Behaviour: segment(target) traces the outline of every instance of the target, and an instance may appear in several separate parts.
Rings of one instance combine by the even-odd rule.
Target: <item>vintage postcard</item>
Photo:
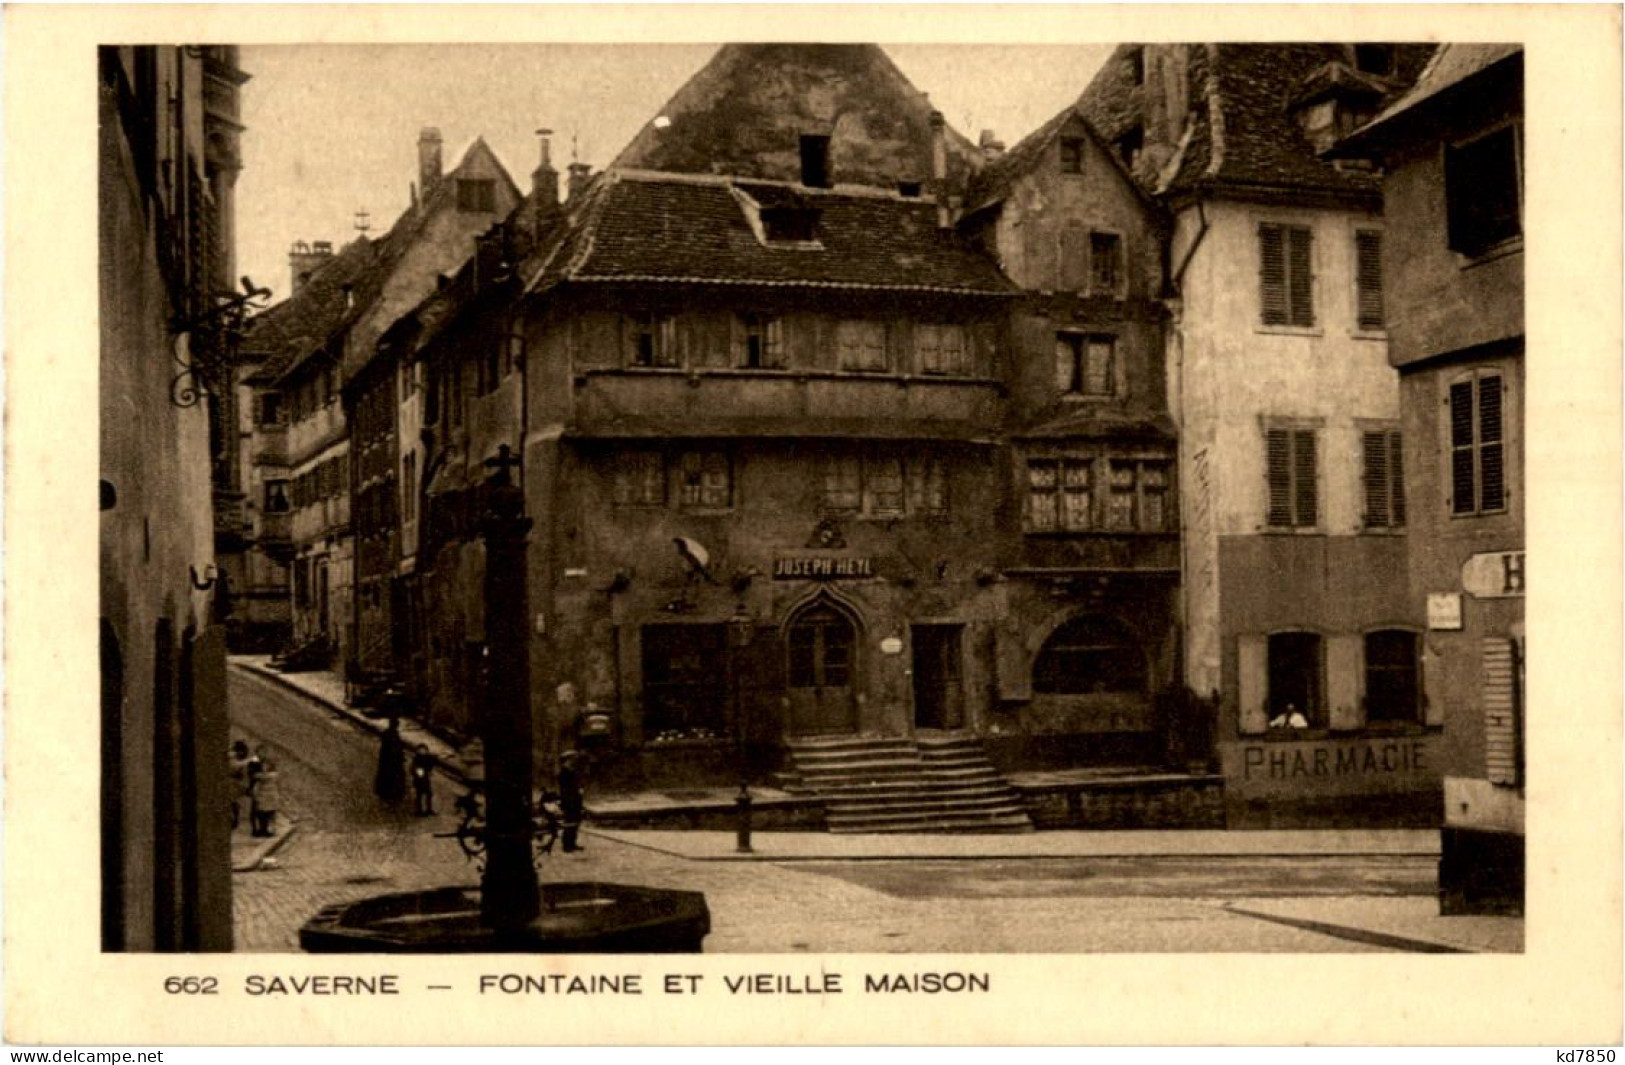
[[[403,7],[15,7],[7,11],[6,1039],[14,1044],[363,1043],[1616,1043],[1620,1041],[1620,30],[1618,9],[1405,7]]]

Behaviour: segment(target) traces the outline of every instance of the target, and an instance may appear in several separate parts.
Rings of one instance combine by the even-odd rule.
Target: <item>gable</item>
[[[926,96],[914,87],[877,45],[733,44],[725,46],[655,116],[665,121],[648,123],[611,165],[616,168],[702,174],[727,174],[768,180],[799,181],[802,171],[802,136],[829,137],[830,182],[892,188],[903,182],[928,182],[932,175],[932,108]],[[976,150],[962,135],[946,129],[949,177],[957,184],[967,178],[978,160]]]

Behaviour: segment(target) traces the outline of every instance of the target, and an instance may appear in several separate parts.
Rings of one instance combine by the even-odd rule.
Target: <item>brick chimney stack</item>
[[[532,187],[535,217],[538,230],[545,219],[559,208],[559,196],[558,173],[551,161],[551,129],[536,130],[540,140],[540,162],[532,174]]]
[[[985,129],[980,133],[979,145],[985,160],[990,162],[1002,155],[1006,147],[1005,143],[997,137],[994,131],[990,129]]]
[[[573,202],[583,193],[591,173],[591,165],[579,162],[573,162],[569,165],[568,188],[568,202]]]
[[[290,286],[290,295],[297,296],[304,288],[310,276],[321,266],[333,257],[332,242],[320,241],[309,243],[297,241],[290,247],[289,256],[291,281]]]
[[[426,203],[442,176],[442,140],[440,132],[437,127],[423,127],[418,144],[419,164],[419,187],[421,200]]]
[[[930,117],[930,124],[932,140],[932,190],[938,209],[938,223],[940,228],[947,229],[952,223],[948,197],[946,129],[945,119],[940,111],[932,110]]]

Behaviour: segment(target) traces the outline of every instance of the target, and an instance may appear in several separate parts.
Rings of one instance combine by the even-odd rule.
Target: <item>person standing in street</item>
[[[433,814],[432,775],[437,762],[426,744],[419,743],[411,763],[411,776],[415,799],[415,811],[418,816],[428,816]]]
[[[404,798],[406,790],[406,748],[400,733],[400,719],[391,715],[381,738],[374,790],[379,799],[392,805]]]
[[[578,834],[584,812],[584,800],[579,771],[580,756],[575,750],[567,750],[561,755],[558,779],[559,804],[562,817],[562,848],[565,853],[578,852],[584,849],[578,844]]]
[[[260,757],[260,768],[251,787],[251,835],[258,837],[269,837],[274,835],[275,820],[279,806],[279,776],[275,763],[262,753]]]
[[[234,832],[239,827],[242,817],[244,804],[248,801],[249,787],[249,777],[248,772],[251,759],[247,743],[242,740],[236,740],[231,745],[228,762],[232,789],[231,802],[231,827]]]

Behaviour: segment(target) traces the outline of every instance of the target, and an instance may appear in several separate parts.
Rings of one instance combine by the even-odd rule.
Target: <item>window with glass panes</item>
[[[665,504],[665,481],[664,464],[660,453],[652,451],[629,451],[615,456],[614,479],[614,498],[617,505],[634,506],[659,506]]]
[[[1480,370],[1450,383],[1447,401],[1449,417],[1451,513],[1459,516],[1500,512],[1506,510],[1505,448],[1503,416],[1504,380],[1499,370]]]
[[[1111,482],[1107,527],[1119,531],[1160,532],[1166,530],[1167,512],[1168,464],[1160,461],[1151,462],[1129,459],[1113,459],[1109,462]]]
[[[1418,640],[1415,633],[1401,630],[1383,630],[1366,634],[1364,638],[1366,721],[1371,722],[1410,722],[1419,719],[1420,697]]]
[[[728,508],[732,503],[731,469],[728,456],[722,452],[690,452],[683,455],[681,461],[680,505],[687,508]]]
[[[785,359],[782,321],[777,317],[747,313],[738,319],[735,335],[736,343],[736,364],[743,368],[758,369],[775,369],[784,367]]]
[[[1117,233],[1094,231],[1089,236],[1091,278],[1090,288],[1093,295],[1112,295],[1118,292],[1123,281],[1122,240]]]
[[[1109,397],[1115,393],[1115,338],[1109,335],[1063,332],[1057,334],[1055,371],[1056,387],[1063,394],[1080,396]]]
[[[961,325],[922,323],[914,326],[914,342],[916,362],[920,373],[934,375],[964,375],[967,371],[965,332]]]
[[[678,365],[678,346],[676,342],[676,321],[668,316],[646,313],[629,316],[627,323],[627,363],[636,367],[674,367]]]
[[[840,369],[875,372],[889,369],[886,350],[886,328],[884,322],[868,320],[848,320],[837,323],[837,343]]]
[[[882,518],[909,516],[940,516],[948,511],[946,464],[938,457],[907,457],[868,454],[826,456],[822,470],[823,507],[824,511]]]
[[[1028,526],[1031,531],[1039,532],[1060,531],[1085,531],[1093,528],[1093,498],[1094,460],[1090,458],[1028,459]]]

